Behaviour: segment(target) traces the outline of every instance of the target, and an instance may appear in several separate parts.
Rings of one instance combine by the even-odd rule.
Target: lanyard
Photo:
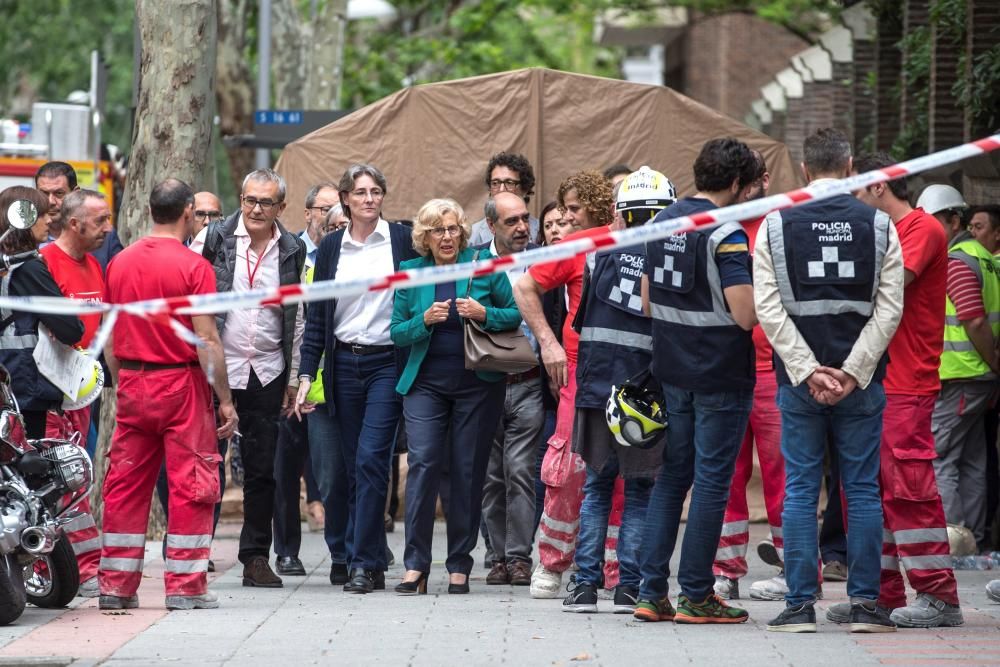
[[[254,281],[255,275],[266,254],[266,248],[257,259],[252,269],[249,257],[251,249],[249,245],[247,246],[245,258],[246,258],[249,287],[252,291],[254,287]]]

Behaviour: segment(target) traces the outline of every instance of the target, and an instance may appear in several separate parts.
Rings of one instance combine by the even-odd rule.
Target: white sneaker
[[[562,588],[562,573],[548,570],[540,562],[531,576],[530,593],[531,597],[537,599],[554,599],[558,598]]]
[[[986,587],[986,593],[989,599],[994,602],[1000,603],[1000,578],[989,582]]]
[[[94,576],[89,579],[80,583],[77,592],[77,597],[90,598],[98,597],[100,595],[98,581],[98,576]]]
[[[740,598],[739,587],[739,580],[720,575],[715,576],[714,593],[724,600],[734,600]]]
[[[770,579],[754,582],[750,587],[750,598],[757,600],[783,601],[789,590],[784,575],[779,575]]]

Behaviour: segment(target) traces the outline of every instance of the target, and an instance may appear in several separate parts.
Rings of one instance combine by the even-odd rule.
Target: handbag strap
[[[474,275],[470,275],[467,287],[467,291],[464,298],[468,299],[471,293],[471,289]],[[481,251],[480,250],[476,250],[472,261],[475,262],[477,261]]]

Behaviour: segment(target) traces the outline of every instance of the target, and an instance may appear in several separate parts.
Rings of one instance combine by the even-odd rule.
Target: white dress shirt
[[[516,265],[504,271],[512,288],[520,277],[527,273],[529,267],[521,265]],[[522,318],[521,327],[522,331],[527,338],[537,357],[540,351],[538,342],[527,323]],[[496,247],[495,239],[490,242],[489,250],[494,257],[500,257]]]
[[[343,342],[364,345],[392,345],[389,330],[393,306],[393,290],[379,290],[337,299],[334,320],[334,334],[336,339]],[[374,230],[363,243],[354,240],[351,235],[353,223],[348,226],[343,236],[336,277],[350,279],[383,277],[392,273],[394,269],[389,223],[380,217]]]
[[[285,369],[282,348],[283,326],[281,305],[270,305],[265,307],[232,310],[228,313],[222,336],[222,340],[230,388],[235,389],[247,389],[251,368],[264,386],[278,378]],[[253,289],[278,287],[280,283],[279,266],[278,230],[276,224],[262,256],[258,257],[251,249],[251,239],[241,216],[234,232],[236,239],[236,255],[232,292],[242,292],[251,290],[250,277],[253,273]],[[302,335],[304,328],[303,306],[298,304],[292,349],[292,368],[297,370]],[[207,234],[207,226],[192,242],[190,249],[201,254]],[[289,379],[290,385],[297,386],[296,374],[292,373]]]

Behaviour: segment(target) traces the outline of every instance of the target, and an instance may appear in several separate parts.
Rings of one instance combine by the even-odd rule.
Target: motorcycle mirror
[[[11,203],[6,212],[9,225],[13,228],[20,230],[25,230],[30,228],[37,222],[38,216],[38,211],[34,203],[25,199],[18,199]]]

